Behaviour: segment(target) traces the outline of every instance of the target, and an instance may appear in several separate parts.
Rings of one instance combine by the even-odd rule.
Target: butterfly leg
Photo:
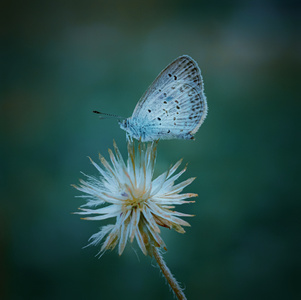
[[[133,143],[133,138],[131,134],[130,136],[130,134],[126,132],[126,141],[132,143]]]

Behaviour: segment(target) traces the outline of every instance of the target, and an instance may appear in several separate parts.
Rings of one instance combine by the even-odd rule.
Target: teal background
[[[114,138],[126,157],[125,134],[114,120],[100,120],[91,111],[96,110],[130,116],[139,98],[163,68],[180,55],[188,54],[198,62],[203,74],[209,109],[208,117],[196,136],[196,141],[161,141],[158,148],[157,175],[180,158],[189,163],[188,170],[181,178],[198,177],[185,191],[199,193],[195,204],[182,206],[178,210],[197,215],[188,220],[193,226],[183,235],[167,230],[161,231],[169,251],[163,255],[169,267],[184,287],[188,299],[300,299],[300,130],[300,12],[297,1],[155,1],[1,1],[0,108],[1,135],[0,162],[1,206],[0,213],[0,299],[173,299],[169,289],[152,259],[144,256],[135,244],[129,244],[120,258],[116,251],[106,253],[101,259],[96,259],[97,247],[81,249],[104,222],[87,222],[72,214],[83,202],[70,184],[79,182],[80,171],[94,175],[98,174],[86,156],[96,159],[99,152],[106,156]]]

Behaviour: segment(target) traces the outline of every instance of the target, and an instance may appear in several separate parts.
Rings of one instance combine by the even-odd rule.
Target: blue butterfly
[[[141,98],[137,104],[131,117],[119,121],[120,128],[125,130],[128,138],[134,138],[143,142],[152,141],[160,139],[194,139],[194,135],[198,130],[204,121],[206,117],[208,109],[206,100],[201,72],[196,62],[190,56],[184,55],[179,57],[170,64],[160,73]],[[95,111],[93,112],[104,115],[115,116]]]

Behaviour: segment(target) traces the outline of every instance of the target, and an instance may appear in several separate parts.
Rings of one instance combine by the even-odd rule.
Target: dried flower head
[[[195,201],[185,201],[186,198],[196,197],[198,195],[191,193],[180,194],[184,188],[190,184],[195,178],[191,178],[175,185],[176,180],[185,172],[186,168],[175,174],[182,160],[177,163],[155,179],[153,179],[153,175],[157,149],[157,142],[147,143],[139,143],[136,150],[134,142],[128,142],[128,159],[125,163],[115,142],[114,143],[115,156],[109,148],[111,164],[100,155],[101,167],[90,159],[100,174],[98,178],[85,175],[87,180],[80,180],[80,185],[74,187],[87,195],[79,196],[86,199],[87,203],[82,206],[77,214],[86,215],[97,215],[85,217],[84,220],[102,220],[112,218],[116,218],[115,224],[103,226],[100,231],[91,236],[89,245],[97,245],[103,241],[100,254],[109,249],[114,249],[118,243],[119,256],[123,251],[129,238],[131,242],[136,238],[139,246],[144,254],[152,255],[152,247],[163,247],[166,251],[166,246],[160,235],[160,226],[172,228],[181,233],[185,232],[182,226],[191,226],[187,222],[178,217],[193,216],[174,211],[174,206]]]

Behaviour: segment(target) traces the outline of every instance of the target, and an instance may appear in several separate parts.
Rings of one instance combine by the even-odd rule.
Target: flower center
[[[140,208],[144,205],[144,203],[147,199],[147,197],[145,197],[145,191],[141,191],[137,190],[133,193],[129,195],[127,194],[129,193],[124,193],[124,197],[126,195],[128,198],[123,201],[124,204],[123,205],[125,209],[129,209]]]

